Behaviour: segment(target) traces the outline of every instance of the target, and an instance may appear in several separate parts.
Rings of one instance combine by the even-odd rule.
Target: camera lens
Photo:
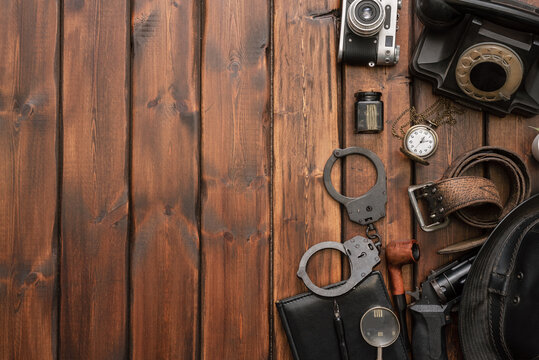
[[[348,24],[351,30],[356,34],[360,36],[372,36],[379,32],[381,27],[382,27],[385,16],[384,10],[379,0],[355,0],[350,6],[347,13]]]
[[[367,6],[362,9],[361,18],[365,20],[369,20],[373,18],[374,14],[374,12],[372,8],[368,6]]]
[[[356,7],[356,16],[362,24],[370,24],[374,22],[379,18],[380,14],[379,8],[374,6],[368,1],[364,1],[364,3],[360,4]]]

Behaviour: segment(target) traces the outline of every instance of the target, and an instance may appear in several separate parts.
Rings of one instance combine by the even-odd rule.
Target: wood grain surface
[[[122,359],[127,357],[128,261],[128,179],[129,59],[128,1],[88,1],[68,0],[63,3],[63,99],[62,103],[63,121],[63,164],[61,226],[62,247],[61,278],[60,359]]]
[[[131,311],[132,359],[193,359],[197,358],[199,302],[199,242],[198,219],[200,114],[199,53],[199,8],[196,1],[180,1],[182,2],[135,0],[133,11],[133,56],[132,79],[133,102],[132,161],[132,190],[133,232],[131,259],[132,286]]]
[[[438,180],[452,161],[465,152],[483,145],[501,146],[520,155],[530,170],[532,194],[539,192],[539,163],[532,158],[530,146],[539,125],[539,116],[527,118],[512,115],[501,118],[464,108],[455,125],[438,127],[440,145],[429,166],[415,165],[399,151],[402,142],[391,135],[391,127],[401,113],[413,104],[420,113],[437,100],[429,83],[409,77],[408,66],[422,25],[413,14],[413,1],[403,1],[396,42],[402,48],[397,66],[368,68],[338,64],[337,57],[342,0],[285,1],[281,0],[73,0],[53,1],[1,1],[4,32],[0,42],[0,306],[0,359],[226,359],[293,359],[274,302],[308,291],[296,274],[300,259],[308,248],[323,241],[343,242],[356,235],[365,235],[365,228],[351,222],[342,207],[328,195],[323,183],[323,167],[335,148],[358,146],[373,150],[383,161],[387,175],[387,215],[375,224],[382,239],[380,270],[388,282],[384,252],[388,242],[416,237],[421,247],[420,263],[404,267],[405,289],[412,290],[431,271],[453,258],[435,253],[441,248],[481,233],[453,218],[449,228],[426,234],[414,222],[406,190],[409,185]],[[335,187],[345,195],[360,196],[376,182],[374,166],[365,158],[353,156],[337,162],[331,174]],[[381,91],[386,129],[377,134],[354,134],[354,95],[358,91]],[[316,254],[307,270],[318,286],[334,283],[350,275],[346,259],[333,250]],[[500,168],[477,168],[475,174],[492,177],[506,197],[510,187]],[[462,359],[455,322],[447,330],[448,359]]]
[[[58,70],[59,43],[58,39],[59,7],[57,2],[30,1],[1,1],[3,31],[0,48],[0,359],[54,359],[57,355],[57,262],[58,246],[57,227],[58,166],[57,151],[59,75]]]
[[[201,248],[202,258],[201,359],[266,359],[269,353],[270,269],[270,144],[270,73],[269,42],[270,38],[269,5],[265,0],[215,0],[205,2],[201,68],[202,72],[201,95],[202,143]]]
[[[337,35],[335,13],[339,5],[337,1],[318,1],[300,2],[275,0],[274,5],[274,14],[273,129],[274,170],[273,183],[273,221],[274,225],[273,250],[273,300],[277,301],[296,294],[308,291],[296,275],[301,257],[308,248],[322,241],[341,241],[339,204],[332,199],[325,189],[323,181],[323,169],[333,150],[339,147],[339,131],[340,73],[336,64]],[[334,250],[318,253],[309,263],[309,276],[320,286],[340,281],[341,275],[341,255]],[[274,311],[274,355],[276,359],[292,359],[289,346],[276,311]],[[334,172],[340,174],[340,166],[336,165]],[[336,180],[335,186],[340,189],[340,182]]]
[[[374,223],[382,239],[381,256],[384,260],[385,245],[389,242],[413,238],[413,232],[409,202],[406,190],[412,179],[412,164],[399,150],[402,142],[391,135],[391,127],[401,113],[410,107],[409,87],[410,83],[407,60],[412,49],[410,45],[411,2],[404,2],[404,6],[399,12],[399,30],[397,31],[396,44],[400,46],[400,61],[394,66],[377,66],[373,68],[361,66],[344,66],[343,98],[343,131],[344,147],[359,146],[373,151],[383,162],[387,177],[387,195],[386,216]],[[355,134],[355,93],[360,91],[373,91],[382,93],[381,99],[384,103],[384,131],[374,134]],[[376,183],[376,169],[366,157],[350,156],[345,159],[344,174],[344,193],[348,196],[356,197],[366,193]],[[348,239],[358,234],[365,236],[366,227],[352,222],[345,216],[343,223],[344,238]],[[412,265],[405,265],[403,269],[406,290],[411,290],[411,275]],[[375,269],[381,271],[387,284],[387,273],[386,264],[383,260]]]

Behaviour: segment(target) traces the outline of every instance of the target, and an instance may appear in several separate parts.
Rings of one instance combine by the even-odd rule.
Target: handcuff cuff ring
[[[359,147],[351,147],[344,149],[335,149],[325,165],[323,175],[325,187],[332,198],[346,207],[350,220],[361,225],[367,225],[371,224],[385,216],[385,208],[387,201],[387,194],[386,175],[384,165],[378,156],[370,150]],[[331,171],[333,166],[338,159],[354,154],[361,155],[368,158],[375,166],[377,174],[377,179],[375,185],[365,194],[356,198],[347,197],[337,192],[331,181]]]
[[[317,295],[324,297],[336,297],[344,294],[351,290],[368,275],[372,272],[373,267],[377,265],[380,261],[378,249],[372,240],[366,238],[361,236],[356,236],[351,239],[343,243],[330,241],[319,243],[313,246],[306,251],[302,257],[298,268],[297,276],[302,279],[307,288]],[[326,249],[332,249],[337,250],[343,253],[348,257],[350,269],[350,277],[341,285],[335,287],[321,288],[315,285],[310,278],[306,270],[308,261],[317,252]]]

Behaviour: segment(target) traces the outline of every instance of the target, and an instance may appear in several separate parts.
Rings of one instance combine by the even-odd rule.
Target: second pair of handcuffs
[[[387,201],[386,176],[383,164],[377,155],[367,149],[356,147],[351,147],[344,149],[336,149],[326,163],[324,170],[324,183],[328,192],[335,200],[344,205],[348,213],[350,220],[362,225],[367,225],[366,236],[356,236],[343,243],[331,241],[319,243],[308,249],[301,259],[297,275],[312,292],[322,297],[336,297],[344,294],[352,289],[365,278],[380,261],[379,253],[380,237],[373,223],[385,216],[385,208]],[[366,194],[356,198],[347,197],[337,192],[331,181],[331,170],[337,160],[353,154],[365,156],[374,164],[377,172],[377,182]],[[342,286],[326,289],[316,286],[308,276],[306,269],[309,259],[317,252],[326,249],[334,249],[343,253],[348,257],[350,266],[350,277]]]

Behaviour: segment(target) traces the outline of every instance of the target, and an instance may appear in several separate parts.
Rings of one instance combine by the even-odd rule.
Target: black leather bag
[[[464,355],[466,360],[524,360],[539,359],[539,194],[519,205],[500,222],[480,251],[471,269],[465,284],[459,311],[459,334]]]
[[[295,360],[341,360],[339,345],[333,320],[333,299],[319,297],[311,293],[305,293],[277,302],[276,305]],[[368,345],[362,337],[360,330],[360,319],[366,311],[376,306],[383,306],[391,309],[391,303],[380,272],[373,272],[351,291],[337,298],[343,323],[349,359],[376,359],[376,348]],[[404,360],[408,359],[401,334],[396,342],[383,350],[383,359],[390,360]],[[329,287],[339,286],[340,283]]]

